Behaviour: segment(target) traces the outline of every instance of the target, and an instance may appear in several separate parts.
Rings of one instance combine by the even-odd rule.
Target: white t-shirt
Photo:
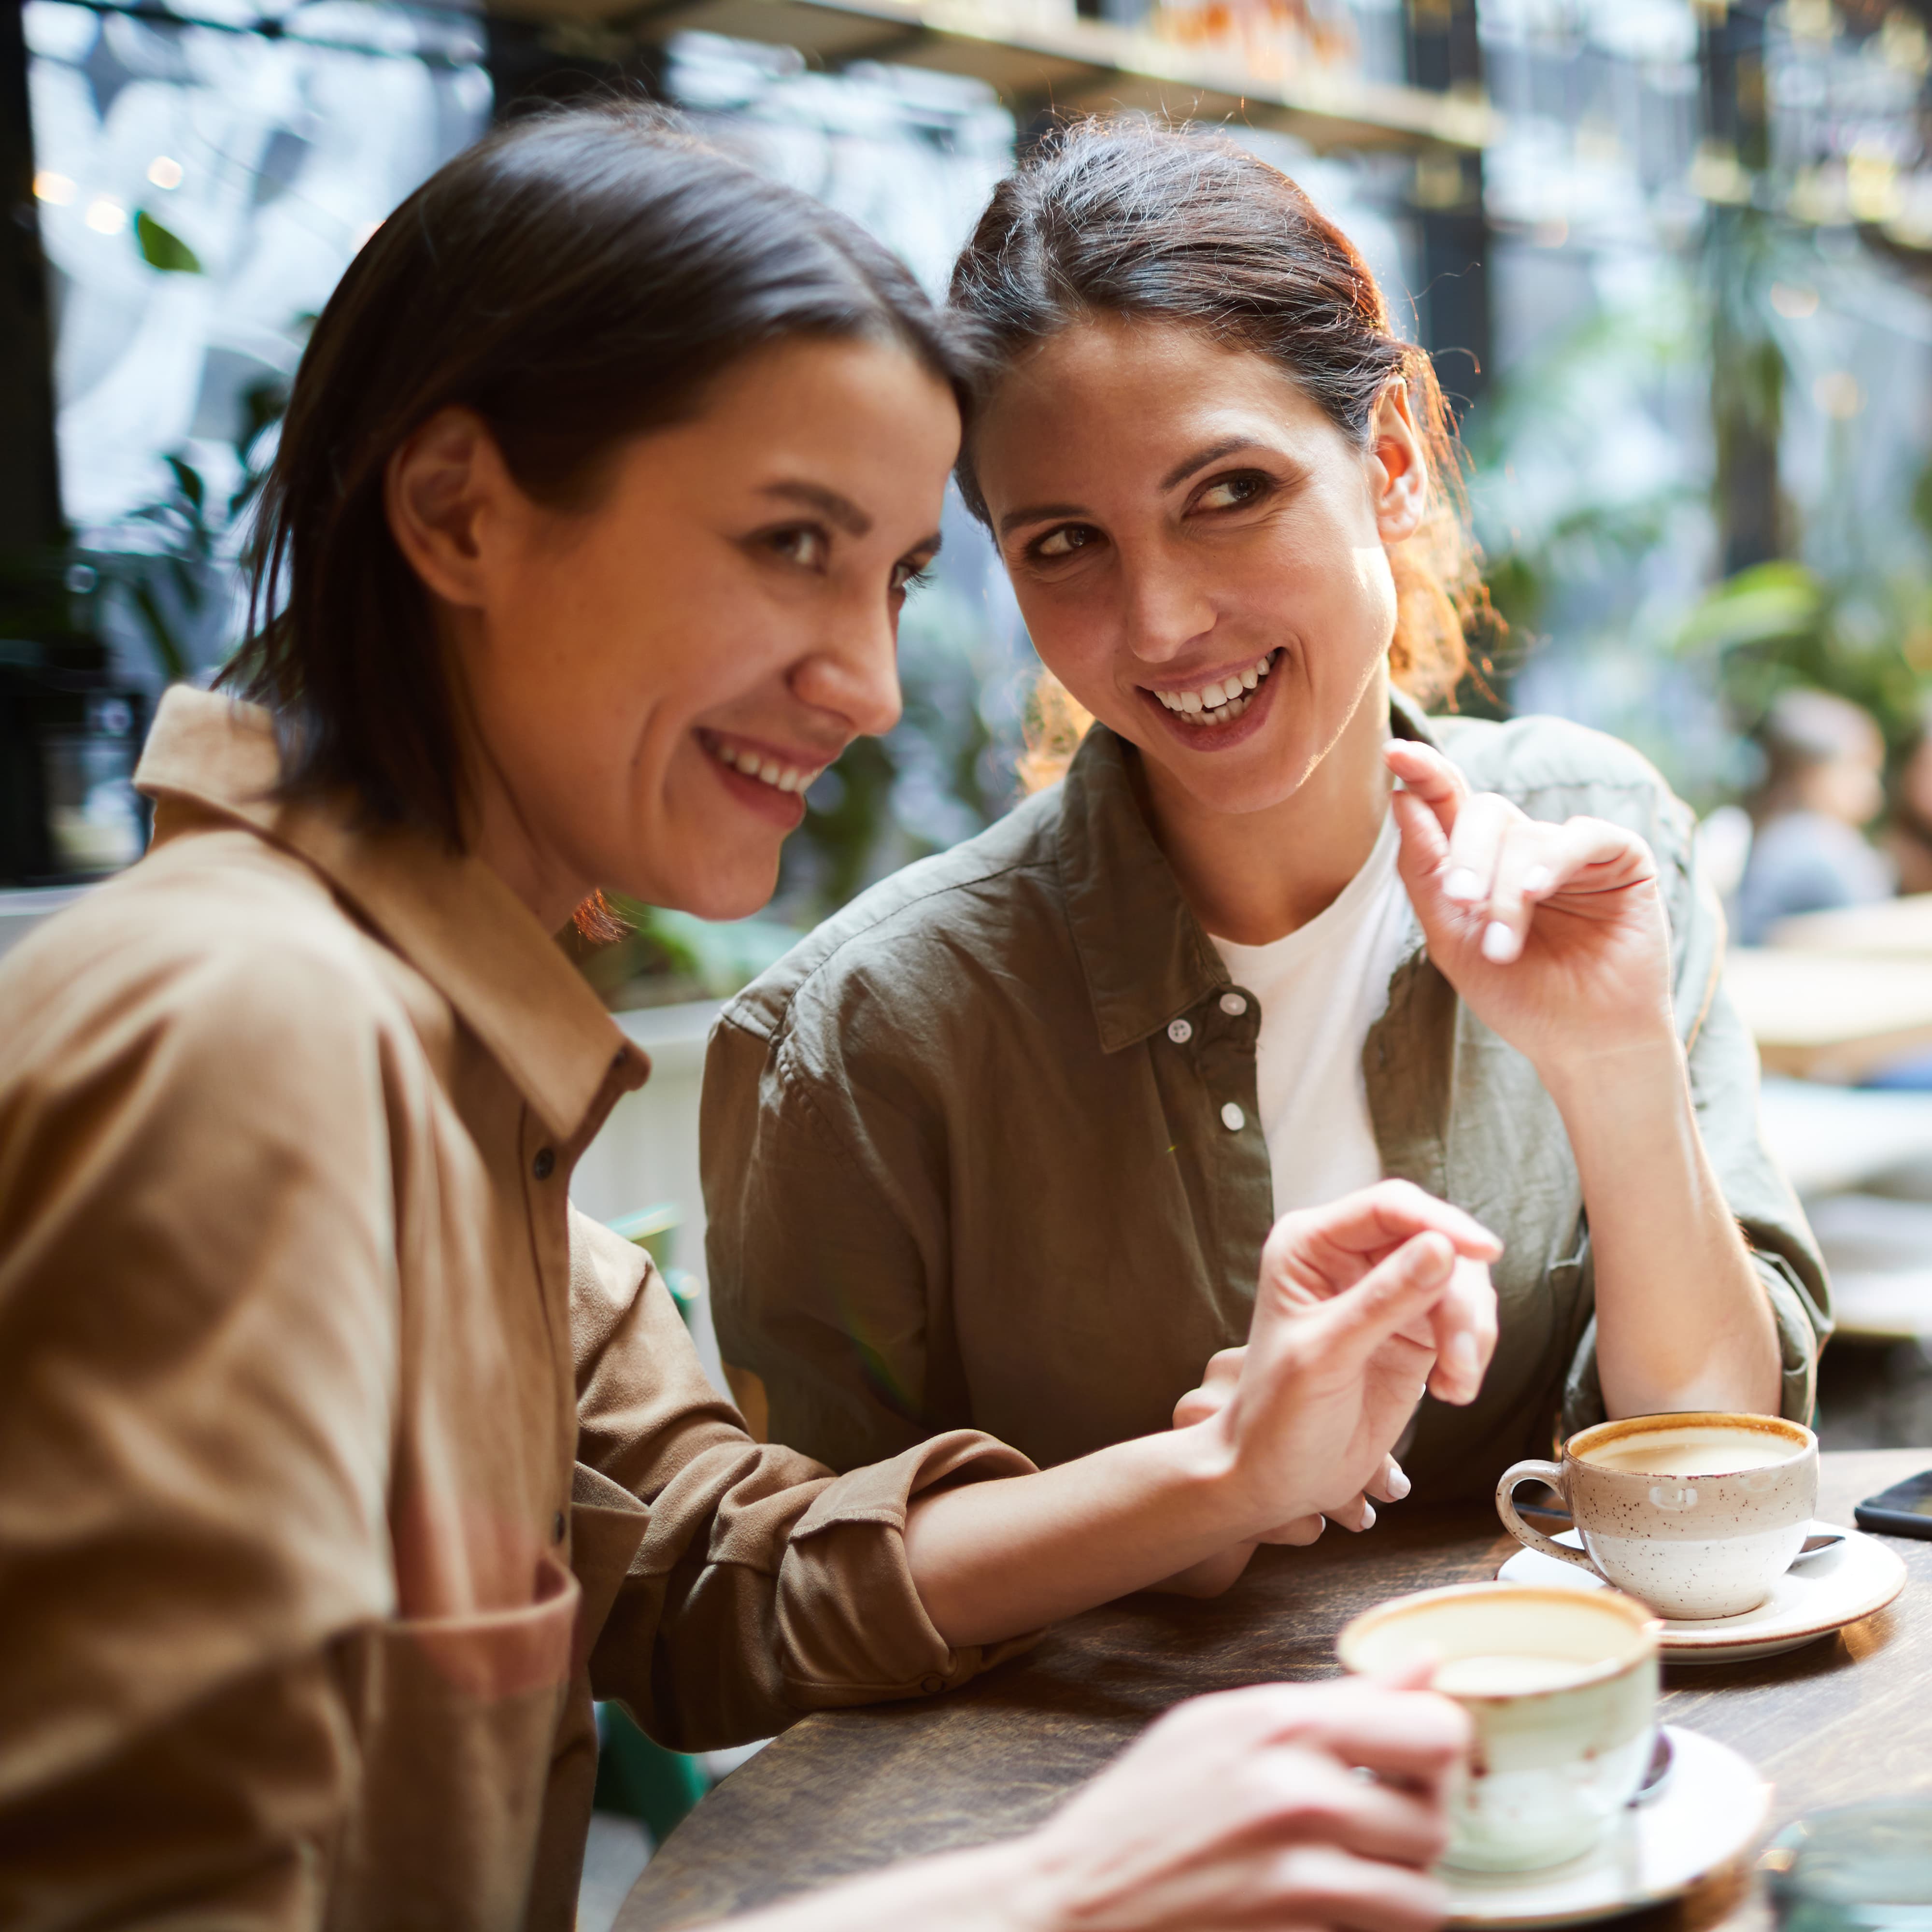
[[[1412,917],[1396,866],[1399,837],[1390,814],[1364,866],[1321,915],[1277,941],[1255,947],[1213,939],[1234,982],[1258,1000],[1262,1019],[1257,1048],[1258,1103],[1272,1173],[1275,1216],[1326,1202],[1384,1178],[1369,1110],[1361,1058],[1368,1032],[1386,1008],[1390,980],[1412,941]]]

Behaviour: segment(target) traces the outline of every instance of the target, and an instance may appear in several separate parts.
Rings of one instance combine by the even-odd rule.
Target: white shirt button
[[[1225,1126],[1231,1132],[1239,1132],[1245,1124],[1245,1114],[1239,1104],[1230,1102],[1223,1106],[1220,1111],[1220,1117]]]
[[[1232,992],[1221,995],[1219,1004],[1222,1013],[1232,1017],[1238,1017],[1244,1014],[1247,1009],[1247,1000],[1240,994]]]
[[[1170,1022],[1166,1030],[1168,1036],[1173,1043],[1184,1046],[1191,1039],[1193,1029],[1190,1022],[1184,1018],[1178,1018]]]

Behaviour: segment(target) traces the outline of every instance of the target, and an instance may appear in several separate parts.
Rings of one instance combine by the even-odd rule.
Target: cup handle
[[[1515,1506],[1514,1493],[1520,1484],[1534,1478],[1564,1495],[1562,1466],[1547,1461],[1530,1460],[1514,1463],[1502,1476],[1496,1490],[1496,1508],[1504,1527],[1524,1546],[1587,1570],[1594,1576],[1601,1576],[1591,1558],[1582,1550],[1565,1546],[1523,1522]]]

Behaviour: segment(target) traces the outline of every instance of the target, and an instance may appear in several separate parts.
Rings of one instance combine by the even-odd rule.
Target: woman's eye
[[[1198,507],[1208,509],[1234,508],[1253,501],[1266,488],[1265,479],[1252,474],[1220,478],[1208,486],[1198,500]]]
[[[893,567],[890,588],[894,594],[902,593],[926,584],[930,581],[928,566],[915,565],[909,562],[902,561]]]
[[[1032,554],[1036,559],[1063,558],[1092,544],[1099,539],[1100,533],[1090,526],[1073,524],[1060,526],[1050,532],[1032,545]]]
[[[823,569],[829,555],[829,544],[824,531],[812,525],[786,528],[771,533],[767,540],[770,548],[780,555],[807,569]]]

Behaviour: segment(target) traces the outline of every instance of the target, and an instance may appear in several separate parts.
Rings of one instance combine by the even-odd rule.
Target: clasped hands
[[[1389,1180],[1279,1220],[1264,1246],[1249,1342],[1212,1358],[1201,1385],[1180,1399],[1174,1424],[1212,1437],[1233,1480],[1247,1493],[1254,1533],[1166,1581],[1166,1588],[1186,1594],[1214,1594],[1234,1580],[1258,1543],[1311,1543],[1329,1520],[1358,1530],[1374,1522],[1374,1502],[1398,1500],[1410,1486],[1390,1453],[1425,1392],[1459,1405],[1476,1397],[1496,1343],[1497,1315],[1487,1265],[1501,1253],[1501,1243],[1472,1216],[1406,1181]]]

